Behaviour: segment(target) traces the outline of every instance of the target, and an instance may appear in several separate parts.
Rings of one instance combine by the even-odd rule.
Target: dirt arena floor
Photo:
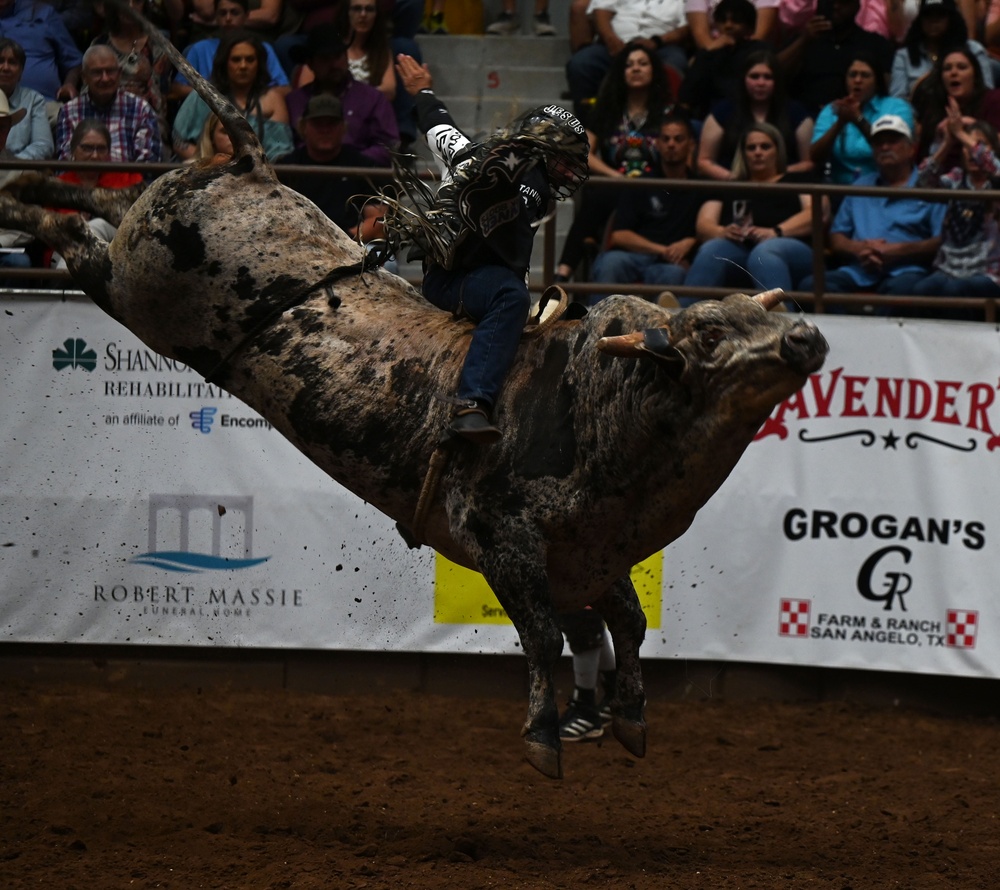
[[[995,720],[950,718],[840,704],[651,702],[649,756],[637,762],[612,740],[566,746],[562,782],[544,780],[523,761],[519,734],[524,704],[507,699],[474,701],[421,694],[379,699],[289,692],[145,691],[11,681],[0,690],[0,887],[60,890],[118,888],[532,888],[636,888],[640,890],[772,888],[954,888],[976,890],[1000,887],[1000,728]]]

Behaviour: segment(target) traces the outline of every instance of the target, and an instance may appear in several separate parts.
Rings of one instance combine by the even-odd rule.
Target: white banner
[[[387,519],[319,472],[251,410],[184,367],[152,353],[89,302],[3,299],[0,515],[0,641],[279,647],[500,653],[518,651],[516,635],[480,577],[452,566],[426,549],[409,551]],[[990,490],[1000,427],[997,331],[986,325],[824,318],[818,321],[832,348],[825,368],[775,412],[732,475],[685,536],[634,572],[650,625],[642,655],[999,676],[998,609],[991,601],[999,512]]]

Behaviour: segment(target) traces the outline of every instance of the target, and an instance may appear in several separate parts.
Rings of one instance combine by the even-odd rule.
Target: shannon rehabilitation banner
[[[186,368],[152,353],[86,300],[3,299],[0,515],[0,640],[478,652],[517,652],[517,636],[482,579],[423,550],[409,551],[388,520],[319,472],[252,411]],[[998,332],[986,325],[821,317],[817,321],[832,346],[826,365],[802,391],[777,408],[726,483],[685,536],[632,571],[650,625],[642,655],[1000,676],[1000,607],[995,596],[999,515],[994,484],[1000,432]]]

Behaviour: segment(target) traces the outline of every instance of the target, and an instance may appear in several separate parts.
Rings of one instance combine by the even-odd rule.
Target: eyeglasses
[[[110,154],[110,150],[108,146],[104,144],[93,144],[81,143],[77,145],[76,150],[85,155],[99,155]]]
[[[349,12],[360,15],[363,14],[375,14],[378,8],[374,5],[351,5],[349,8]]]

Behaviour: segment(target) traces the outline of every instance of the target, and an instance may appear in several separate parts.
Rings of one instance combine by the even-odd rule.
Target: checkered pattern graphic
[[[970,649],[975,648],[978,628],[978,612],[973,610],[949,609],[947,615],[946,645],[949,647]]]
[[[779,635],[791,637],[807,637],[809,632],[811,605],[811,600],[789,599],[780,599]]]

